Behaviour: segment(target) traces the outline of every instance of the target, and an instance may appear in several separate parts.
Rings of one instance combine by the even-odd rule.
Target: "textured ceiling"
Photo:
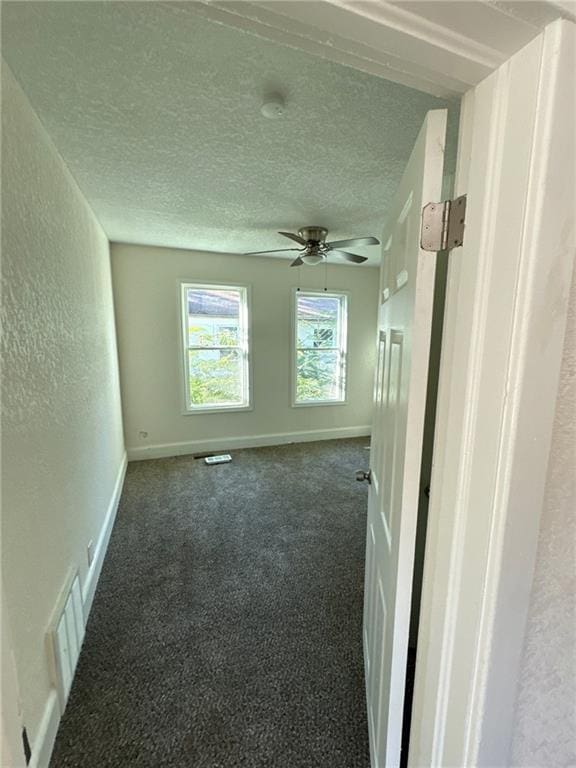
[[[99,218],[110,240],[227,252],[289,247],[289,242],[274,232],[279,229],[295,230],[308,223],[328,227],[329,239],[368,234],[380,235],[388,203],[396,187],[426,111],[446,104],[431,96],[204,19],[192,3],[128,2],[2,2],[3,54]],[[285,95],[287,109],[280,120],[267,120],[259,113],[264,94],[277,89]],[[379,260],[379,248],[356,250]]]

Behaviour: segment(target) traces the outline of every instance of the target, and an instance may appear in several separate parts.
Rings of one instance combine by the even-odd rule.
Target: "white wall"
[[[541,520],[536,564],[532,588],[515,718],[511,765],[550,768],[576,765],[576,427],[576,272],[575,268],[569,311],[543,510]]]
[[[79,568],[83,584],[87,575],[87,543],[97,542],[124,457],[108,244],[107,239],[10,71],[3,65],[2,82],[2,275],[3,365],[2,454],[2,547],[4,595],[14,648],[24,722],[34,747],[48,702],[52,699],[44,636],[57,598],[71,568]]]
[[[315,433],[337,428],[348,430],[349,435],[371,424],[371,413],[378,283],[378,270],[370,267],[328,266],[328,288],[350,290],[349,324],[348,404],[344,405],[296,408],[290,407],[291,291],[297,285],[298,273],[284,260],[127,245],[112,244],[112,267],[119,349],[125,437],[130,457],[137,458],[198,450],[205,447],[224,448],[242,444],[247,436],[282,435],[289,433]],[[180,369],[179,280],[225,281],[252,285],[253,411],[238,413],[182,415],[182,383]],[[323,287],[324,267],[304,267],[302,271],[302,288]]]

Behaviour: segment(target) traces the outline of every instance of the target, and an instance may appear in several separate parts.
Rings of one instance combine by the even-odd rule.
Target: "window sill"
[[[321,401],[299,402],[293,402],[292,407],[296,408],[305,407],[328,406],[342,406],[347,405],[347,400],[340,400],[338,401]]]
[[[247,405],[245,406],[237,406],[203,407],[192,410],[193,409],[187,409],[182,411],[181,415],[186,416],[192,416],[219,413],[248,412],[253,410],[253,405]]]

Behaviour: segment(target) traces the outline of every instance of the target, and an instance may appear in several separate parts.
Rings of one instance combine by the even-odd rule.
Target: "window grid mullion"
[[[243,347],[241,345],[227,346],[210,346],[192,345],[188,345],[187,348],[189,351],[204,350],[214,351],[223,350],[235,350],[242,351]]]
[[[326,351],[341,351],[341,346],[334,346],[332,347],[297,347],[297,351],[319,351],[317,352]]]

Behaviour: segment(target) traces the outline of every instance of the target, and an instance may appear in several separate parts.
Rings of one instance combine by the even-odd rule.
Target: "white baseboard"
[[[94,558],[85,580],[82,592],[84,623],[86,623],[92,604],[118,507],[123,485],[127,464],[126,452],[121,461],[113,491],[95,549]],[[61,717],[61,709],[56,688],[51,688],[44,710],[44,713],[32,746],[32,754],[29,768],[48,768]]]
[[[51,689],[37,733],[32,745],[29,768],[48,768],[60,720],[60,709],[56,689]]]
[[[198,453],[228,451],[235,449],[271,446],[296,443],[369,436],[371,432],[371,426],[334,428],[312,431],[294,432],[238,437],[227,437],[194,441],[152,445],[140,447],[128,448],[127,453],[129,461],[170,457]]]
[[[114,488],[94,552],[94,557],[83,586],[82,597],[84,612],[84,622],[86,623],[91,609],[96,589],[116,516],[124,481],[127,465],[127,456],[125,452],[121,462]]]

